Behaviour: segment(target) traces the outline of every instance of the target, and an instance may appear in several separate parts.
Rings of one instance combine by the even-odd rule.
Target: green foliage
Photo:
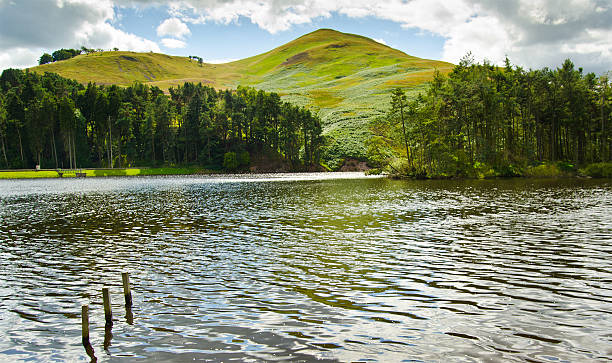
[[[499,166],[495,169],[496,175],[496,176],[501,177],[513,177],[522,176],[523,172],[519,166],[512,164],[504,164],[500,165],[497,165]]]
[[[484,163],[477,161],[476,161],[473,166],[472,172],[470,176],[479,179],[487,179],[492,178],[496,176],[495,171],[489,166]]]
[[[76,56],[80,54],[82,50],[74,49],[62,49],[64,48],[57,50],[52,53],[52,61],[55,62],[65,60],[67,60]],[[43,56],[44,58],[45,56],[46,52]]]
[[[603,162],[599,163],[588,164],[585,168],[580,170],[581,174],[589,176],[595,178],[612,178],[612,162]]]
[[[39,74],[6,69],[0,77],[0,160],[6,168],[32,168],[38,164],[44,168],[119,167],[147,165],[204,165],[211,169],[249,167],[251,155],[271,155],[297,169],[319,163],[322,143],[320,119],[305,109],[282,102],[277,94],[240,87],[235,91],[218,91],[211,87],[188,82],[169,91],[170,97],[164,95],[160,89],[139,83],[123,88],[115,86],[99,86],[89,83],[86,87],[52,73]],[[225,160],[227,155],[233,155],[232,160]]]
[[[239,167],[240,163],[235,152],[228,152],[224,154],[223,165],[223,167],[227,170],[231,171],[235,171]]]
[[[576,169],[574,165],[573,164],[566,161],[560,161],[556,163],[559,170],[565,173],[572,173],[576,171]]]
[[[383,172],[383,170],[379,168],[373,168],[365,171],[365,175],[381,175]]]
[[[52,56],[50,54],[46,53],[44,53],[39,59],[38,63],[41,65],[53,62],[54,61]]]
[[[248,151],[242,151],[238,156],[239,167],[246,167],[250,165],[250,155]]]
[[[405,107],[399,89],[391,96],[391,107],[386,116],[375,120],[369,125],[373,135],[368,143],[368,156],[378,164],[387,165],[397,173],[409,176],[425,175],[429,177],[510,177],[526,175],[539,176],[569,175],[576,173],[576,166],[597,161],[609,161],[612,156],[612,135],[610,131],[612,91],[607,77],[596,78],[594,74],[584,74],[568,60],[559,68],[553,71],[548,69],[526,71],[507,62],[504,69],[487,64],[475,64],[468,54],[447,77],[437,73],[428,91],[415,97]],[[595,175],[600,175],[598,168],[594,166],[588,170]],[[398,164],[397,157],[402,158],[405,162]]]
[[[538,178],[562,177],[567,175],[560,169],[556,163],[545,163],[535,166],[531,166],[527,168],[524,172],[524,176]]]
[[[87,53],[66,61],[54,63],[32,68],[36,73],[55,72],[83,83],[130,85],[135,81],[158,87],[165,91],[182,84],[186,81],[207,84],[217,89],[236,88],[240,86],[249,86],[269,92],[277,92],[283,101],[308,109],[321,119],[322,134],[329,139],[330,149],[319,156],[331,166],[338,167],[345,158],[365,159],[366,155],[365,144],[370,135],[368,128],[369,121],[384,114],[389,104],[389,95],[394,88],[400,87],[410,97],[432,80],[435,68],[444,73],[451,71],[452,65],[444,62],[416,58],[361,36],[323,29],[306,35],[270,51],[253,57],[225,64],[205,64],[198,56],[176,57],[152,53],[114,52]]]

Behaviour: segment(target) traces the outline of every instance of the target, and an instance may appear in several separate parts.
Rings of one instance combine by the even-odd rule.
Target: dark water
[[[239,179],[192,177],[0,181],[0,361],[89,361],[81,343],[81,305],[90,304],[91,339],[98,361],[158,360],[163,361],[211,360],[216,361],[311,361],[317,359],[347,361],[495,361],[574,362],[612,360],[612,181],[541,181],[527,180],[407,182],[377,179],[318,180],[316,175]],[[110,286],[115,321],[109,348],[103,349],[104,325],[101,287]],[[120,272],[130,271],[134,296],[133,325],[125,322]]]

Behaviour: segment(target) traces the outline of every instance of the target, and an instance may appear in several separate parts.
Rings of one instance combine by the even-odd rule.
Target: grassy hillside
[[[390,89],[401,86],[413,93],[422,90],[431,78],[435,69],[445,74],[451,70],[452,64],[413,57],[365,37],[323,29],[306,35],[266,53],[226,64],[200,64],[185,57],[178,57],[152,53],[106,52],[78,56],[72,59],[32,68],[36,72],[55,72],[65,77],[72,78],[84,83],[91,81],[101,84],[114,84],[127,85],[137,81],[158,86],[164,90],[187,81],[207,83],[217,88],[233,88],[242,85],[279,93],[284,100],[307,107],[320,115],[324,125],[324,133],[330,140],[328,160],[333,163],[338,162],[337,156],[363,157],[365,153],[364,142],[368,135],[367,123],[369,119],[378,115],[388,106]]]

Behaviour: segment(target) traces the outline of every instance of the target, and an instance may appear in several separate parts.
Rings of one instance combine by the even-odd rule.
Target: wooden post
[[[103,346],[104,350],[108,350],[108,349],[111,345],[112,337],[113,339],[112,330],[112,323],[110,324],[106,323],[108,324],[105,324],[105,332]]]
[[[82,308],[82,341],[84,346],[90,345],[89,334],[89,319],[88,314],[89,310],[88,305],[83,305]]]
[[[82,305],[82,343],[88,356],[90,357],[92,362],[96,362],[97,358],[95,357],[94,350],[90,342],[89,337],[89,318],[88,314],[89,310],[88,305]]]
[[[132,308],[128,305],[126,305],[126,316],[125,314],[126,321],[129,325],[133,325],[133,315]]]
[[[103,295],[103,300],[105,315],[106,324],[108,325],[112,325],[113,324],[112,319],[112,313],[110,299],[109,292],[108,288],[104,288],[102,289]]]
[[[122,275],[123,287],[125,299],[125,302],[126,308],[132,306],[132,298],[130,288],[129,279],[129,275],[127,272],[123,272]]]

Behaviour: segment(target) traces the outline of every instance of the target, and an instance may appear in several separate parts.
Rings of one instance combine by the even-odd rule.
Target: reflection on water
[[[538,181],[528,180],[407,182],[382,179],[356,179],[354,174],[328,174],[242,177],[178,177],[0,181],[0,360],[89,360],[81,344],[80,305],[90,305],[91,341],[99,361],[120,361],[141,358],[173,361],[196,360],[286,360],[473,361],[527,360],[538,361],[592,361],[612,359],[612,186],[609,181]],[[115,321],[106,351],[101,287],[110,287]],[[121,274],[129,270],[134,301],[132,325],[125,316]]]

